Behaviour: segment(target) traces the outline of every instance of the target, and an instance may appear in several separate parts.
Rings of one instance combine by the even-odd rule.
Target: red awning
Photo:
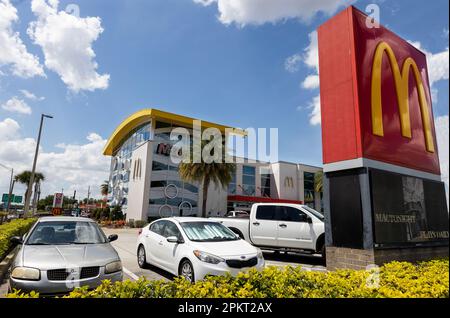
[[[244,196],[240,195],[231,195],[229,196],[228,197],[228,201],[250,202],[257,203],[278,203],[299,204],[303,204],[303,202],[301,201],[293,200],[277,199],[265,197]]]

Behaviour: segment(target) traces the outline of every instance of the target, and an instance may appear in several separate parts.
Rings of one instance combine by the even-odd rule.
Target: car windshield
[[[315,210],[307,206],[303,206],[303,208],[312,214],[316,217],[321,220],[324,220],[324,216],[322,214]]]
[[[189,240],[197,242],[209,242],[228,241],[232,241],[240,239],[231,230],[219,223],[213,222],[186,222],[181,224],[183,229]]]
[[[76,221],[52,221],[50,222],[42,222],[38,223],[30,235],[26,243],[28,245],[59,245],[82,244],[102,244],[108,242],[104,234],[94,222]]]

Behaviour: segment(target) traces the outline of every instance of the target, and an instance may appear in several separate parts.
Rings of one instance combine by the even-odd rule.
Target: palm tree
[[[179,166],[179,174],[182,180],[189,182],[197,182],[202,183],[203,194],[202,207],[202,217],[206,217],[206,205],[208,193],[208,189],[211,182],[214,183],[217,188],[220,184],[223,188],[226,188],[232,180],[233,173],[235,172],[235,164],[229,163],[225,163],[225,147],[221,147],[224,149],[222,159],[222,163],[208,163],[204,162],[203,155],[200,163],[194,163],[192,159],[194,151],[200,151],[200,155],[207,142],[204,140],[201,144],[201,150],[196,147],[191,148],[191,158],[189,158],[188,162],[181,162]]]
[[[14,177],[14,181],[22,184],[26,186],[25,198],[27,197],[28,193],[28,187],[31,177],[31,171],[23,171],[22,173],[18,174]],[[45,176],[41,173],[35,171],[34,180],[35,194],[41,182],[45,180]]]
[[[103,196],[107,196],[108,194],[109,186],[109,182],[105,180],[103,184],[102,183],[100,187],[101,193]]]
[[[323,192],[323,171],[318,171],[320,172],[316,172],[314,178],[314,188],[317,193],[319,193]]]

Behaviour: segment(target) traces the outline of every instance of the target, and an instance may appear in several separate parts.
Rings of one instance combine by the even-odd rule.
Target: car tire
[[[323,261],[326,261],[326,249],[325,244],[323,244],[320,250],[320,254]]]
[[[139,267],[143,269],[144,269],[148,268],[148,264],[147,262],[145,249],[143,245],[140,245],[138,249],[137,255],[137,259]]]
[[[181,263],[179,268],[179,276],[181,276],[185,278],[188,281],[192,283],[196,282],[195,281],[195,277],[194,270],[192,263],[187,259],[184,259]]]

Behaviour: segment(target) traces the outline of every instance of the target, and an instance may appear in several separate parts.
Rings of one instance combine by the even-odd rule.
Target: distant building
[[[178,173],[178,165],[174,164],[170,157],[170,149],[174,141],[170,141],[170,133],[174,128],[183,127],[192,132],[193,118],[170,113],[154,109],[145,109],[132,115],[120,124],[107,142],[103,154],[111,157],[108,202],[109,206],[121,206],[128,219],[145,220],[160,217],[201,215],[202,192],[200,184],[190,184],[181,180]],[[226,190],[211,184],[208,193],[207,212],[211,215],[222,215],[231,210],[249,210],[252,204],[258,202],[278,202],[303,203],[321,211],[321,194],[314,191],[314,176],[322,168],[305,165],[285,162],[270,163],[245,159],[243,163],[237,163],[235,176]],[[202,120],[202,128],[217,127],[223,133],[228,127]]]

